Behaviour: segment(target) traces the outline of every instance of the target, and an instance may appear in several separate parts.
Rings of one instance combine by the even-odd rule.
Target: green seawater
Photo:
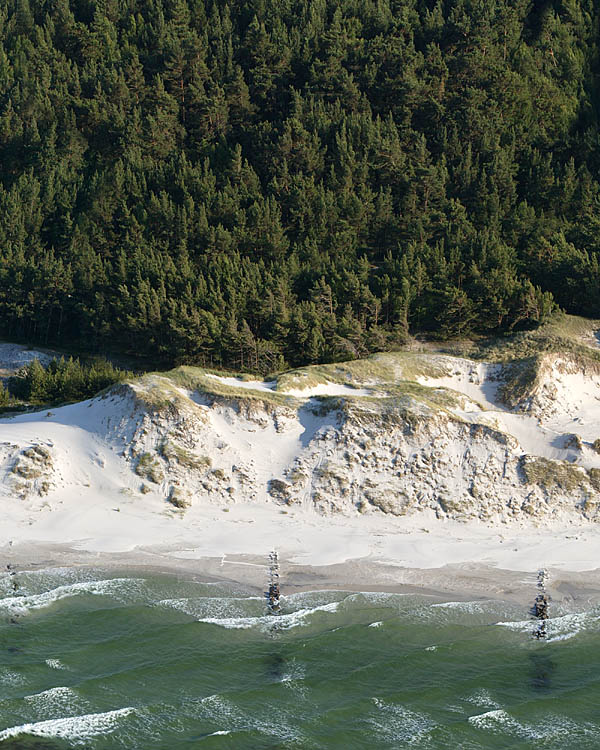
[[[534,641],[531,622],[521,607],[496,601],[446,602],[428,596],[332,591],[295,594],[283,598],[283,615],[267,616],[263,599],[241,585],[199,582],[183,577],[109,572],[98,569],[64,568],[17,573],[18,591],[13,594],[8,576],[0,577],[0,748],[57,750],[61,748],[203,750],[403,748],[442,749],[542,748],[559,750],[600,747],[600,674],[599,609],[573,614],[554,609],[547,641]]]

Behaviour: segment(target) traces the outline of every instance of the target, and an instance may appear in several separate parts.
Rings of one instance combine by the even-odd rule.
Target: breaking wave
[[[400,704],[393,703],[374,697],[372,701],[377,709],[375,715],[368,719],[375,733],[382,741],[391,743],[404,742],[408,740],[414,741],[422,738],[429,734],[436,724],[430,717],[423,713],[412,710]]]
[[[337,611],[340,605],[339,601],[328,604],[281,614],[277,616],[269,615],[250,617],[199,618],[198,621],[203,623],[212,624],[229,629],[244,629],[257,628],[265,632],[275,630],[287,630],[308,624],[308,617],[319,612],[333,613]]]
[[[545,642],[552,642],[568,640],[585,631],[596,632],[600,629],[600,614],[596,610],[589,612],[570,613],[545,620],[547,636]],[[531,634],[539,622],[533,619],[525,620],[498,622],[497,625],[520,633]]]
[[[24,702],[28,705],[28,709],[34,711],[39,715],[44,715],[51,719],[50,714],[60,713],[65,714],[73,713],[88,709],[87,702],[80,698],[73,689],[65,686],[57,686],[41,692],[29,695],[23,697]]]
[[[468,722],[477,729],[494,734],[509,735],[519,739],[544,743],[551,741],[562,741],[564,747],[571,747],[576,740],[584,740],[597,742],[600,738],[600,732],[597,726],[590,723],[577,723],[563,716],[557,715],[545,715],[543,720],[532,722],[521,721],[502,709],[496,709],[469,717]]]
[[[138,590],[144,584],[144,579],[116,578],[111,579],[84,581],[59,586],[50,590],[39,593],[10,596],[0,599],[0,610],[4,610],[10,615],[23,615],[37,609],[48,607],[61,600],[81,595],[107,596],[122,603],[130,603],[133,593],[142,593]]]
[[[79,745],[100,735],[111,733],[119,726],[120,720],[134,713],[136,709],[128,707],[107,712],[60,718],[25,724],[8,728],[0,732],[0,741],[23,735],[30,735],[65,739]]]

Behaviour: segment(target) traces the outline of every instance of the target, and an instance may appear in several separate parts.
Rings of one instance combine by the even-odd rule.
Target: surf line
[[[267,600],[267,606],[270,614],[277,615],[281,614],[280,605],[280,568],[277,550],[273,550],[269,555],[269,581],[268,590],[264,593]]]
[[[548,579],[548,571],[545,569],[539,569],[537,576],[537,583],[538,593],[531,608],[530,613],[537,621],[537,625],[532,634],[537,640],[542,639],[547,637],[547,621],[549,617],[548,611],[550,598],[546,592],[546,586]]]

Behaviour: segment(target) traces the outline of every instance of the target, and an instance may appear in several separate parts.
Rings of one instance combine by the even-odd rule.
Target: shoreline
[[[355,592],[379,592],[430,596],[446,601],[501,600],[529,608],[536,594],[536,577],[539,566],[524,570],[502,567],[480,561],[452,561],[440,566],[402,565],[403,561],[370,555],[327,561],[317,560],[297,562],[298,551],[279,547],[282,595],[311,591],[333,590]],[[267,556],[248,553],[223,552],[220,556],[192,554],[190,548],[180,543],[144,546],[118,550],[94,549],[90,539],[83,549],[80,544],[27,540],[13,541],[0,545],[0,567],[10,563],[20,570],[68,567],[96,568],[108,573],[149,574],[182,576],[204,581],[239,584],[254,594],[262,595],[267,583]],[[581,611],[600,604],[600,568],[575,571],[544,564],[550,573],[547,590],[555,606],[559,606],[562,612]],[[552,534],[539,530],[540,535],[547,543]],[[430,532],[433,546],[440,541],[438,535]]]

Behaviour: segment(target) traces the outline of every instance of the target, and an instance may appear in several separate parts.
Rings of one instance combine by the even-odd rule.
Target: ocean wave
[[[101,581],[120,580],[123,586],[129,581],[129,590],[127,594],[151,603],[168,597],[203,596],[245,597],[252,591],[235,582],[201,582],[171,574],[155,575],[142,579],[136,576],[130,576],[126,570],[119,572],[99,567],[82,567],[51,567],[32,570],[16,569],[16,577],[20,594],[33,595],[77,583],[91,583]],[[12,594],[12,577],[8,573],[0,572],[0,593]]]
[[[208,596],[158,599],[154,604],[158,606],[175,609],[191,616],[202,622],[215,621],[235,620],[240,622],[239,627],[244,627],[243,621],[247,621],[247,627],[252,627],[253,621],[268,617],[268,622],[273,622],[272,615],[266,615],[266,597],[253,595],[244,597],[222,596]],[[304,612],[326,607],[334,608],[343,601],[351,601],[354,595],[343,592],[326,592],[301,592],[297,594],[282,595],[280,599],[281,607],[285,615],[292,615],[296,612]]]
[[[488,624],[493,617],[501,612],[506,615],[505,604],[494,600],[432,603],[407,594],[400,595],[383,592],[326,591],[301,592],[281,596],[282,614],[276,618],[265,613],[265,600],[262,596],[231,597],[195,597],[167,598],[154,602],[155,605],[179,610],[202,622],[232,629],[248,629],[256,627],[288,629],[302,624],[307,615],[313,612],[373,608],[377,607],[388,609],[397,616],[407,617],[415,621],[424,621],[440,623],[463,622],[466,615],[479,615],[482,624]],[[384,619],[364,623],[375,628],[383,626]]]
[[[287,594],[283,593],[281,597],[281,602],[289,608],[298,609],[308,609],[345,600],[351,600],[356,594],[352,592],[333,590],[322,590],[312,591],[313,590]]]
[[[431,604],[431,608],[445,608],[458,610],[472,614],[474,613],[478,613],[488,608],[490,604],[495,603],[488,600],[482,601],[450,601]]]
[[[503,709],[497,709],[467,718],[470,724],[480,730],[496,734],[509,735],[524,740],[546,742],[550,740],[563,740],[565,747],[571,746],[578,739],[592,739],[596,741],[600,738],[600,731],[597,727],[589,723],[577,723],[563,716],[557,715],[544,715],[542,721],[522,723]]]
[[[24,696],[23,699],[38,716],[51,713],[70,713],[80,711],[84,711],[89,708],[89,704],[77,695],[73,689],[65,686],[57,686],[41,692]]]
[[[486,689],[480,689],[475,692],[465,697],[463,700],[478,706],[496,710],[502,709],[500,705]]]
[[[69,668],[58,659],[53,658],[49,658],[45,660],[46,665],[53,669],[62,670],[66,670]]]
[[[70,697],[75,694],[71,688],[64,686],[57,686],[38,693],[23,696],[23,700],[34,703],[41,699]]]
[[[423,594],[403,594],[380,592],[358,592],[347,595],[347,602],[359,604],[366,603],[368,606],[391,610],[395,615],[413,622],[433,622],[441,624],[460,623],[465,622],[465,617],[469,616],[469,623],[474,624],[473,617],[478,618],[480,624],[488,624],[491,619],[501,614],[506,616],[506,603],[495,600],[455,601],[445,602],[430,602]]]
[[[243,584],[230,581],[205,581],[201,582],[194,582],[194,587],[200,587],[200,589],[207,589],[210,591],[217,589],[224,594],[231,597],[236,597],[243,598],[248,596],[249,592],[249,588],[242,585]]]
[[[289,742],[303,742],[303,747],[308,747],[307,740],[298,728],[288,720],[296,718],[294,709],[288,717],[284,711],[279,711],[275,719],[270,711],[262,710],[254,711],[251,715],[244,712],[223,696],[216,694],[202,698],[199,702],[200,713],[218,724],[227,724],[230,733],[242,731],[254,731]]]
[[[192,597],[164,599],[157,601],[156,605],[177,610],[196,618],[204,617],[208,615],[219,618],[239,616],[240,608],[248,605],[253,606],[263,611],[265,607],[265,597],[251,596],[242,598],[230,597]]]
[[[0,610],[4,610],[11,615],[24,615],[34,610],[50,606],[60,600],[80,595],[87,595],[108,596],[123,603],[130,603],[132,593],[138,593],[140,585],[144,583],[144,579],[122,578],[82,581],[57,587],[53,589],[39,593],[19,596],[11,596],[0,599]]]
[[[303,680],[305,677],[305,666],[293,659],[287,664],[287,670],[281,677],[281,683],[289,683]]]
[[[491,731],[495,733],[499,732],[503,733],[507,730],[515,732],[521,736],[526,731],[525,727],[508,714],[504,709],[494,709],[481,714],[468,717],[468,722],[472,725],[479,729]]]
[[[306,674],[305,666],[293,659],[287,665],[286,671],[281,675],[280,680],[281,684],[300,698],[306,699],[308,694],[307,688],[304,682]]]
[[[83,566],[54,566],[56,567],[41,568],[30,570],[17,571],[18,576],[24,576],[26,580],[38,581],[45,587],[54,583],[65,584],[95,580],[107,575],[107,571],[103,569]]]
[[[588,612],[571,613],[549,619],[545,621],[547,636],[544,641],[549,642],[563,641],[573,638],[583,631],[597,631],[600,624],[600,618],[596,610]],[[539,620],[529,619],[525,620],[498,622],[497,625],[521,633],[532,634],[539,624]]]
[[[0,684],[12,686],[18,686],[24,684],[25,680],[24,676],[21,674],[12,670],[5,668],[0,668]]]
[[[437,726],[436,722],[424,713],[414,711],[400,704],[390,703],[374,696],[372,700],[377,709],[377,715],[370,718],[369,722],[380,739],[386,742],[404,742],[408,740],[418,740],[430,733],[433,728]]]
[[[340,602],[333,602],[328,604],[307,609],[302,609],[294,612],[275,615],[266,615],[251,617],[246,616],[238,617],[212,618],[199,618],[198,621],[203,623],[212,624],[229,629],[246,629],[257,628],[266,632],[270,632],[274,630],[287,630],[297,627],[307,625],[306,619],[317,612],[333,613],[338,610]]]
[[[42,593],[55,588],[72,584],[98,580],[111,577],[108,572],[100,569],[81,567],[56,567],[42,568],[30,570],[16,567],[13,575],[6,572],[0,573],[0,590],[5,594],[13,594],[12,582],[17,581],[20,593],[29,595]]]
[[[98,736],[113,732],[118,727],[120,719],[135,713],[135,708],[127,707],[108,712],[88,714],[41,721],[8,728],[0,732],[0,741],[19,736],[24,734],[38,736],[65,739],[76,744],[81,744]]]

